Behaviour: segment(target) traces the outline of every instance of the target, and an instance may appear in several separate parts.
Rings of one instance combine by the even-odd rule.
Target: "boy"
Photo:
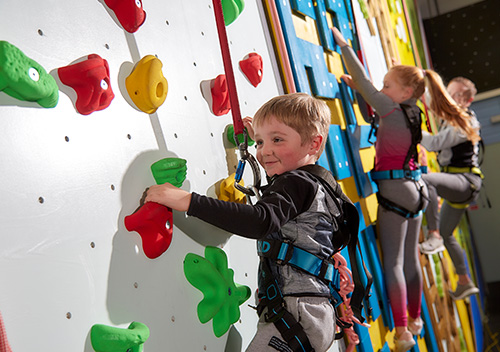
[[[261,261],[259,268],[259,310],[260,318],[256,335],[248,347],[247,352],[278,351],[325,351],[332,345],[335,335],[335,311],[329,300],[330,292],[324,273],[322,278],[313,275],[270,257],[270,243],[290,244],[294,251],[308,252],[328,263],[337,246],[335,242],[340,231],[336,219],[340,212],[339,205],[344,202],[350,203],[329,171],[315,164],[324,149],[331,119],[329,109],[324,102],[302,93],[294,93],[273,98],[260,108],[253,119],[246,118],[245,123],[250,135],[256,142],[256,158],[268,175],[268,185],[262,188],[262,198],[254,205],[225,202],[182,190],[168,184],[152,186],[147,193],[146,201],[156,202],[199,218],[211,224],[238,235],[259,240],[258,248]],[[293,335],[293,339],[283,337],[275,320],[281,320],[281,315],[288,313],[303,330],[295,328],[285,333]],[[333,189],[338,198],[331,197],[322,182],[328,183]],[[270,293],[271,288],[277,293],[281,292],[283,298],[275,302]],[[300,347],[295,345],[297,339],[301,340]],[[277,283],[278,289],[272,284]]]

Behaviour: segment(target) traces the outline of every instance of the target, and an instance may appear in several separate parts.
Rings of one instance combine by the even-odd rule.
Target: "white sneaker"
[[[471,280],[467,284],[463,285],[457,284],[457,286],[455,292],[449,291],[450,295],[453,300],[460,300],[474,294],[479,293],[479,289],[478,289]]]
[[[429,254],[427,255],[433,254],[444,251],[445,249],[444,242],[442,238],[440,237],[435,237],[433,236],[431,237],[425,241],[419,244],[420,252],[424,254]]]
[[[412,334],[416,336],[420,336],[424,324],[422,319],[420,318],[422,317],[419,317],[413,320],[411,318],[409,319],[407,328]]]
[[[406,352],[410,350],[416,343],[412,336],[409,340],[398,339],[395,335],[394,337],[395,348],[395,352]]]

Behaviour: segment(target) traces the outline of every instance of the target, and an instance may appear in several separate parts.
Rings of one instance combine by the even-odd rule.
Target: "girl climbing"
[[[428,151],[439,151],[438,160],[443,172],[426,174],[422,176],[428,186],[430,198],[430,202],[426,212],[428,223],[428,239],[420,244],[420,252],[427,254],[433,254],[447,249],[459,278],[456,290],[449,293],[454,300],[459,300],[479,292],[467,273],[463,250],[453,235],[453,231],[468,207],[478,197],[483,175],[479,167],[478,159],[480,138],[479,133],[480,126],[474,112],[469,109],[476,93],[474,82],[462,77],[458,77],[451,80],[447,87],[449,94],[455,101],[460,108],[453,104],[448,106],[446,114],[440,115],[441,121],[439,132],[434,136],[424,131],[421,143]],[[438,196],[445,200],[439,214],[439,201]]]
[[[378,231],[383,253],[386,283],[395,325],[395,345],[398,352],[408,351],[415,343],[412,335],[419,335],[423,326],[421,317],[422,277],[419,260],[418,247],[418,239],[423,212],[428,202],[428,190],[421,177],[421,172],[418,166],[418,155],[416,147],[421,138],[420,111],[416,104],[417,99],[424,93],[426,82],[434,86],[438,76],[435,72],[411,66],[399,65],[393,66],[384,77],[384,86],[380,91],[375,88],[367,76],[361,63],[338,29],[334,28],[333,33],[336,43],[341,47],[343,60],[350,75],[343,75],[342,79],[352,88],[358,90],[363,97],[377,112],[379,125],[377,135],[375,165],[371,175],[378,185],[379,191],[377,195],[379,201],[378,216]],[[431,89],[435,94],[435,102],[440,100],[439,90]],[[442,113],[441,106],[435,106],[436,113]]]

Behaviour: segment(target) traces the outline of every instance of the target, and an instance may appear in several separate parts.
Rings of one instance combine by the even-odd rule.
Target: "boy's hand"
[[[252,123],[253,119],[252,117],[247,116],[242,119],[244,127],[247,129],[248,135],[251,139],[254,139],[254,132]]]
[[[179,211],[188,211],[191,200],[191,193],[176,187],[168,183],[163,183],[165,184],[151,186],[147,191],[147,195],[145,199],[146,202],[155,202],[176,210]]]
[[[333,34],[336,44],[340,46],[340,47],[347,46],[348,44],[341,32],[335,27],[333,27],[332,30]]]
[[[352,78],[352,76],[345,74],[341,76],[341,78],[351,89],[356,90],[357,90],[356,86]]]

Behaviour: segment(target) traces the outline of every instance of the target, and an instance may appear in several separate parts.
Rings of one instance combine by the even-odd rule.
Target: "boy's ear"
[[[311,143],[311,154],[313,155],[317,153],[321,146],[323,140],[323,136],[319,135],[318,135],[314,137]]]

